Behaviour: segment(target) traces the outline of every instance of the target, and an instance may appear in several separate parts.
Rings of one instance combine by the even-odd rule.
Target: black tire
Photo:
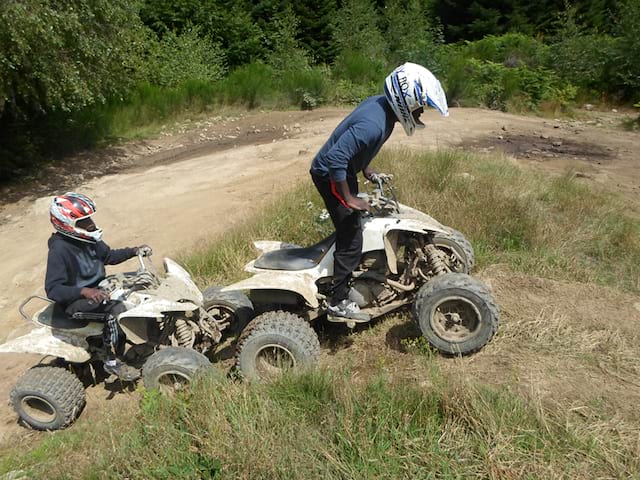
[[[86,402],[85,388],[79,378],[67,369],[59,367],[44,366],[42,367],[33,367],[19,377],[10,395],[10,400],[22,422],[36,430],[57,430],[67,427],[75,420],[82,410]]]
[[[195,376],[207,369],[212,368],[212,366],[208,359],[202,354],[194,350],[182,347],[169,347],[160,350],[151,355],[145,362],[142,369],[142,377],[145,388],[150,389],[157,389],[166,394],[170,395],[177,391],[181,390],[192,381]]]
[[[305,369],[314,367],[319,361],[320,351],[319,339],[316,333],[306,321],[294,314],[282,311],[270,311],[256,317],[247,327],[239,339],[236,360],[236,367],[239,373],[244,377],[251,380],[266,381],[276,377],[286,370],[300,371]]]
[[[203,308],[217,319],[223,319],[231,317],[229,327],[226,329],[233,335],[239,334],[253,318],[254,312],[253,304],[247,296],[237,291],[221,291],[222,287],[216,286],[212,286],[203,291]]]
[[[413,314],[424,336],[431,345],[443,353],[462,355],[473,353],[488,343],[496,332],[499,319],[499,310],[489,290],[482,282],[465,274],[457,273],[448,273],[436,277],[421,288],[413,306]]]
[[[475,254],[471,244],[461,232],[453,229],[449,229],[450,234],[438,234],[434,235],[433,240],[436,246],[440,249],[445,251],[449,254],[455,255],[458,258],[462,268],[454,270],[458,273],[469,273],[472,271],[475,264]]]

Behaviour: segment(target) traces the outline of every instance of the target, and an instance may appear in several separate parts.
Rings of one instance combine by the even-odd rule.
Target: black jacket
[[[67,237],[59,233],[54,233],[47,242],[49,248],[45,281],[45,290],[48,297],[58,303],[66,305],[78,299],[82,298],[80,292],[83,287],[94,288],[105,278],[105,265],[113,265],[121,263],[135,256],[137,248],[111,249],[107,244],[101,241],[94,243],[84,242]]]

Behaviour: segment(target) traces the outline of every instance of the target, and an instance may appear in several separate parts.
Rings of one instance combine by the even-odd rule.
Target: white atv
[[[109,292],[111,300],[122,301],[127,310],[118,315],[118,325],[126,335],[126,342],[118,346],[118,352],[129,364],[142,367],[141,374],[145,387],[172,391],[189,382],[197,370],[211,365],[205,353],[212,351],[228,331],[240,331],[253,315],[251,302],[241,293],[222,293],[219,288],[210,288],[201,293],[186,270],[170,259],[164,258],[165,275],[161,277],[147,267],[142,255],[138,255],[140,267],[137,272],[112,275],[105,278],[98,286]],[[45,297],[31,296],[20,305],[19,311],[26,320],[34,322],[38,327],[25,335],[0,345],[0,353],[23,353],[40,354],[55,361],[33,367],[20,377],[10,395],[10,399],[21,420],[32,428],[40,430],[54,430],[66,427],[75,420],[85,404],[84,384],[80,379],[97,378],[93,363],[101,366],[106,354],[102,339],[104,314],[81,313],[68,317],[58,305]],[[35,298],[47,304],[30,317],[24,309]]]
[[[370,203],[372,213],[362,216],[363,247],[360,265],[352,274],[349,298],[357,303],[362,312],[375,318],[406,305],[413,304],[413,314],[423,335],[432,346],[444,353],[462,355],[476,351],[489,342],[497,329],[499,310],[487,286],[469,275],[474,263],[474,253],[471,245],[461,233],[441,224],[428,215],[397,202],[391,186],[391,176],[379,176],[377,188],[369,195],[361,195]],[[258,315],[243,332],[238,343],[236,366],[243,376],[254,379],[268,378],[286,368],[311,366],[319,360],[319,340],[309,322],[325,314],[330,296],[335,233],[315,245],[305,248],[280,242],[261,241],[253,243],[263,255],[244,266],[254,276],[224,288],[225,293],[246,291]],[[353,328],[356,322],[350,319],[334,317],[331,321],[341,321]]]

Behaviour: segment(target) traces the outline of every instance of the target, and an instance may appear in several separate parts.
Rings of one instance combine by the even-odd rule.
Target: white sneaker
[[[341,319],[349,319],[358,322],[366,322],[372,319],[370,315],[361,312],[359,307],[355,302],[344,299],[336,305],[330,305],[327,309],[328,318],[330,321],[345,321]],[[334,320],[330,317],[338,317]]]

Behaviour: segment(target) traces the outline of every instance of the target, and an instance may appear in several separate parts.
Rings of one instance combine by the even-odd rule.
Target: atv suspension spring
[[[177,319],[175,325],[175,335],[179,346],[184,347],[191,348],[195,339],[192,331],[187,321],[182,319]]]
[[[428,261],[429,265],[433,271],[434,275],[439,275],[450,271],[447,267],[445,263],[442,259],[438,250],[433,244],[427,244],[424,248]]]

